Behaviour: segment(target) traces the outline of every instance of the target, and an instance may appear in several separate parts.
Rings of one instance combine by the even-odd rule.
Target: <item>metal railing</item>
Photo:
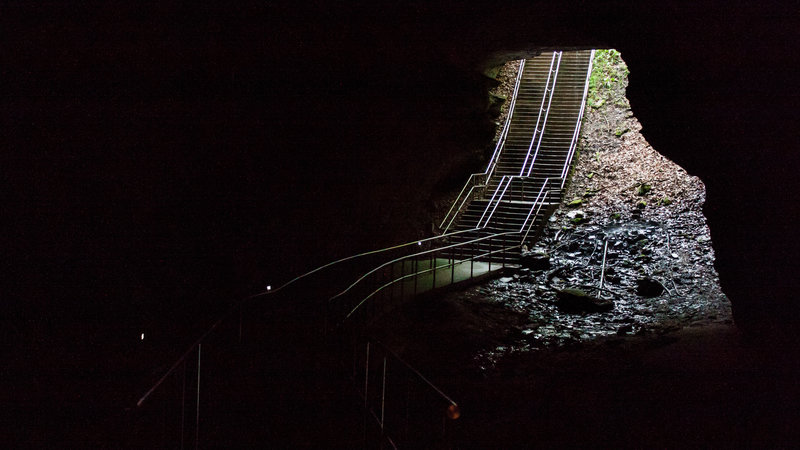
[[[525,188],[531,184],[537,185],[537,179],[532,177],[513,175],[504,175],[501,179],[477,223],[476,229],[485,228],[493,216],[501,202],[506,199],[507,195],[518,201],[526,201],[527,195],[530,191]],[[546,183],[550,181],[548,177],[544,182]]]
[[[460,406],[438,387],[388,347],[376,340],[362,339],[353,346],[352,359],[352,378],[358,394],[363,401],[364,419],[363,435],[364,448],[374,447],[387,448],[453,448],[457,421],[461,414]]]
[[[546,179],[542,184],[520,228],[512,231],[498,231],[487,227],[488,221],[482,228],[467,230],[471,232],[483,232],[484,235],[387,261],[362,275],[346,288],[328,300],[326,316],[326,326],[335,329],[361,312],[361,324],[368,323],[378,316],[418,294],[490,274],[516,260],[508,254],[521,247],[531,232],[551,192],[549,186],[553,180]]]
[[[553,53],[551,61],[550,68],[537,118],[537,122],[534,131],[527,153],[519,174],[529,176],[538,155],[547,122],[559,72],[562,52],[557,51]],[[535,142],[536,148],[532,158],[531,153]],[[531,160],[526,174],[525,168],[528,164],[529,159]],[[542,121],[542,112],[544,112],[544,120]],[[547,107],[544,106],[547,99]],[[555,63],[555,68],[552,67]]]
[[[581,105],[566,160],[562,170],[561,176],[562,180],[561,185],[561,189],[563,189],[570,166],[576,150],[578,139],[580,135],[580,129],[582,122],[582,117],[584,113],[588,91],[590,78],[593,68],[593,62],[596,50],[592,50],[590,54],[589,62],[585,81]]]
[[[505,144],[516,105],[517,97],[520,86],[525,64],[525,60],[521,60],[515,82],[515,85],[511,101],[502,132],[499,138],[494,151],[484,172],[475,174],[471,174],[464,186],[456,198],[445,216],[439,226],[442,230],[442,234],[446,234],[450,227],[458,216],[473,197],[476,190],[487,187],[485,186],[493,174]]]
[[[198,447],[203,435],[202,413],[205,398],[202,389],[210,354],[214,369],[236,365],[228,354],[219,350],[242,342],[248,328],[245,322],[254,299],[274,296],[301,281],[347,262],[370,257],[386,258],[390,252],[399,252],[401,256],[396,256],[363,275],[336,296],[320,299],[325,323],[322,329],[328,331],[334,306],[347,314],[334,316],[339,323],[364,310],[364,324],[379,311],[387,309],[387,301],[380,305],[370,300],[380,296],[396,300],[428,290],[424,283],[429,282],[432,289],[456,282],[457,271],[471,279],[492,273],[492,263],[498,270],[510,262],[509,253],[520,248],[534,228],[536,219],[553,191],[550,185],[560,179],[546,179],[540,187],[520,230],[499,233],[488,226],[501,200],[519,185],[524,199],[527,176],[504,176],[486,207],[477,227],[450,233],[446,232],[477,188],[484,187],[495,166],[503,147],[514,108],[524,65],[524,60],[517,75],[515,92],[503,132],[485,173],[472,175],[440,226],[446,222],[445,234],[341,258],[302,274],[273,289],[268,287],[263,291],[241,299],[207,329],[163,374],[136,402],[137,409],[142,409],[157,395],[163,401],[162,440],[174,440],[181,448]],[[446,399],[447,414],[442,426],[442,438],[449,439],[448,420],[457,416],[458,406],[417,371],[384,346],[379,345],[387,354],[383,360],[384,378],[390,361],[404,369],[415,382],[432,389],[439,401]],[[397,428],[386,413],[386,379],[382,384],[381,416],[377,416],[375,407],[369,407],[370,413],[380,427],[382,442],[395,446],[399,442],[408,442],[409,437],[420,434],[388,432]],[[584,111],[589,78],[592,68],[590,61],[580,113],[567,159],[562,170],[561,190],[574,154],[581,118]],[[368,368],[365,372],[365,406],[370,406],[369,376]],[[423,246],[430,247],[446,243],[425,251],[417,251]],[[462,237],[467,240],[457,243],[449,242]],[[442,278],[449,269],[450,281]],[[153,433],[138,428],[133,432]],[[481,232],[488,234],[475,238],[474,234]],[[350,302],[340,301],[346,294]],[[462,195],[471,184],[468,194]],[[442,411],[438,406],[431,410]],[[283,314],[279,309],[273,314]]]

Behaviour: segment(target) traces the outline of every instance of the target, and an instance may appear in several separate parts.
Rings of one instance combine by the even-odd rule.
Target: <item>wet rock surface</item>
[[[440,357],[450,360],[457,353],[463,356],[458,365],[486,375],[505,356],[515,353],[576,346],[618,336],[659,336],[685,327],[732,323],[730,304],[720,289],[709,231],[702,212],[706,192],[701,181],[658,153],[645,140],[624,96],[628,73],[619,55],[609,54],[599,70],[617,80],[590,96],[584,119],[578,155],[561,206],[547,222],[538,241],[527,243],[521,255],[521,265],[513,274],[465,290],[418,302],[377,327],[383,338],[414,354],[418,361],[435,361]],[[598,302],[594,307],[565,307],[558,294],[566,289],[579,289]],[[432,315],[425,312],[429,308],[439,312]]]
[[[375,324],[373,332],[463,404],[463,448],[564,447],[594,445],[631,446],[717,442],[733,433],[745,440],[767,426],[757,418],[772,414],[768,408],[752,411],[749,394],[741,398],[729,396],[731,386],[744,393],[746,385],[761,376],[752,363],[755,354],[742,345],[732,321],[730,303],[720,289],[709,230],[702,212],[706,194],[702,182],[656,152],[645,140],[624,96],[625,76],[604,95],[593,97],[585,115],[579,153],[561,206],[546,223],[537,241],[524,243],[519,267],[508,270],[499,278],[462,290],[421,298]],[[731,429],[743,417],[757,425]],[[771,398],[783,398],[783,390],[775,389]]]

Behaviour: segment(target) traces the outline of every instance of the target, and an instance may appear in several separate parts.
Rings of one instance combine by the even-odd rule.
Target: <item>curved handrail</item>
[[[380,249],[365,252],[332,261],[295,277],[274,289],[270,288],[243,298],[237,302],[216,320],[176,361],[164,374],[137,402],[137,406],[141,406],[147,399],[225,319],[229,317],[246,302],[252,299],[274,294],[309,276],[335,265],[362,257],[381,253],[401,248],[439,240],[448,237],[480,230],[486,227],[511,183],[520,178],[529,178],[525,176],[512,176],[504,175],[478,223],[482,221],[504,183],[504,188],[484,225],[475,228],[448,233],[430,237]],[[517,232],[498,233],[462,243],[437,248],[395,259],[374,269],[358,279],[346,289],[328,300],[330,301],[341,296],[369,275],[389,264],[411,257],[468,244],[509,234],[520,234],[536,208],[536,218],[551,190],[544,190],[551,179],[547,178],[534,201],[521,229]],[[494,168],[505,141],[516,101],[525,62],[522,60],[517,76],[514,93],[504,129],[487,168],[482,174],[472,174],[443,221],[447,220],[456,204],[466,188],[476,177],[486,175]],[[564,185],[566,172],[574,155],[576,143],[588,91],[588,81],[591,74],[595,50],[592,49],[583,96],[581,108],[566,163],[562,169],[561,189]],[[462,208],[470,194],[477,186],[472,186],[465,199],[463,199],[457,211]],[[522,242],[526,239],[535,221],[531,220]],[[512,246],[498,251],[510,250],[516,246]],[[456,215],[450,219],[449,228]]]
[[[342,291],[329,298],[329,303],[350,291],[354,287],[370,275],[390,265],[405,259],[426,255],[431,253],[481,241],[506,234],[513,234],[518,232],[511,231],[513,232],[506,232],[485,236],[468,241],[452,244],[447,246],[430,249],[424,251],[394,259],[386,262],[365,273],[355,281]],[[480,230],[477,228],[468,231],[475,231]]]
[[[379,287],[369,294],[363,299],[345,316],[345,320],[355,313],[363,304],[377,293],[401,280],[443,268],[452,266],[455,262],[433,267],[409,274],[404,275],[398,278],[392,280]],[[482,237],[474,240],[449,246],[431,250],[432,251],[437,251],[460,247],[469,244],[506,235],[518,234],[520,232],[512,231],[510,232],[504,232]],[[462,261],[468,261],[502,252],[507,251],[520,246],[522,244],[516,244],[511,246],[489,251],[482,254],[473,256]],[[332,300],[346,292],[342,292],[329,300]],[[393,263],[407,258],[401,258],[390,263]],[[380,268],[387,266],[383,265]],[[355,285],[352,285],[349,289]],[[412,255],[408,257],[417,255]]]
[[[365,273],[342,291],[328,299],[328,304],[350,291],[357,285],[372,275],[396,263],[409,259],[427,255],[444,250],[452,249],[503,236],[514,235],[521,235],[528,224],[527,230],[519,243],[514,245],[467,258],[466,261],[519,247],[523,244],[533,226],[536,218],[544,205],[544,201],[551,191],[545,190],[552,179],[546,178],[542,185],[521,228],[517,231],[501,232],[446,246],[427,250],[388,261]],[[454,264],[449,263],[440,267],[433,267],[409,274],[403,275],[386,283],[374,290],[353,307],[345,317],[346,320],[369,299],[382,290],[402,280]],[[516,176],[504,176],[504,179],[509,179],[506,190],[510,184],[513,178],[528,178]],[[475,231],[485,228],[491,218],[491,214],[485,225],[468,231]],[[528,226],[531,215],[533,218]],[[534,216],[533,210],[537,210]]]
[[[273,289],[271,287],[263,291],[245,297],[239,300],[225,312],[202,334],[188,348],[156,382],[137,402],[137,407],[141,406],[146,400],[189,356],[221,323],[244,305],[248,301],[256,298],[275,294],[295,283],[309,276],[335,265],[361,257],[385,252],[414,245],[420,245],[424,242],[430,242],[460,234],[467,233],[478,229],[474,229],[462,230],[446,234],[409,242],[376,250],[361,253],[330,262],[298,276]]]

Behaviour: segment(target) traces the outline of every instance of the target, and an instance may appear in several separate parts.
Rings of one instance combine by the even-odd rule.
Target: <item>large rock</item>
[[[614,307],[614,302],[611,300],[598,298],[591,295],[580,289],[574,288],[565,288],[557,292],[558,304],[559,308],[566,312],[573,312],[577,313],[584,312],[604,312],[611,311]]]
[[[532,270],[542,270],[550,268],[550,256],[544,249],[533,249],[530,251],[524,251],[521,256],[520,261],[521,265]]]

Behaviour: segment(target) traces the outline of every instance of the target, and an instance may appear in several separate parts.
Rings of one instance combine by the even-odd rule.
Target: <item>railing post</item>
[[[488,240],[489,247],[488,264],[488,269],[487,273],[491,273],[491,265],[492,257],[493,255],[491,254],[492,250],[492,236],[491,234]]]
[[[386,381],[387,363],[387,359],[384,355],[383,362],[382,384],[381,401],[381,435],[384,436],[385,403]]]
[[[364,436],[363,434],[364,442],[364,448],[368,447],[367,446],[368,422],[368,405],[369,369],[370,341],[367,341],[366,346],[365,373],[364,396]]]
[[[199,443],[199,429],[200,407],[200,392],[201,370],[201,348],[202,344],[198,344],[198,348],[197,351],[198,355],[197,364],[197,378],[196,401],[196,415],[195,444],[195,450],[197,450]]]
[[[451,265],[451,285],[454,284],[455,280],[455,253],[456,249],[452,249],[454,250],[451,253],[450,263]]]
[[[185,432],[185,411],[186,377],[186,361],[183,362],[182,379],[181,404],[181,414],[180,437],[180,449],[183,450],[184,446]]]
[[[434,253],[431,253],[431,267],[430,265],[432,272],[432,285],[431,290],[433,291],[436,287],[435,282],[436,284],[436,259]]]
[[[405,278],[405,260],[404,258],[401,262],[400,285],[400,300],[401,304],[404,298],[404,286],[406,281]]]
[[[505,261],[506,256],[505,254],[506,250],[506,246],[507,236],[508,235],[504,234],[503,237],[501,249],[501,267],[505,269]]]
[[[475,244],[473,243],[469,245],[471,250],[470,255],[470,279],[474,278],[474,267],[475,253],[474,248],[475,250]]]
[[[413,262],[414,268],[414,273],[413,277],[414,281],[414,288],[413,292],[415,298],[417,294],[417,289],[419,273],[419,266],[418,261],[419,261],[416,257]]]

